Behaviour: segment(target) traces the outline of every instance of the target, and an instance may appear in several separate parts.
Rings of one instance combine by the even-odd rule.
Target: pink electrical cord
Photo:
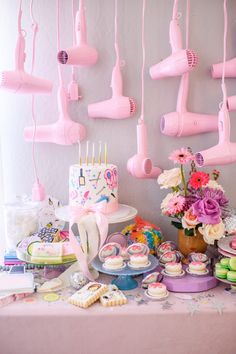
[[[145,16],[146,0],[143,0],[142,13],[142,30],[141,34],[142,42],[141,40],[142,50],[142,60],[141,79],[141,115],[139,119],[139,124],[144,122],[144,78],[145,60],[145,43],[144,34],[145,20]]]
[[[225,81],[225,73],[226,55],[226,49],[227,37],[228,21],[227,10],[226,1],[228,0],[224,0],[224,35],[223,39],[224,43],[223,48],[223,64],[222,81],[221,85],[223,96],[223,107],[226,108],[227,108],[227,95]]]
[[[41,201],[45,199],[45,192],[44,188],[40,183],[38,175],[36,160],[35,155],[35,136],[36,132],[37,124],[35,113],[35,96],[36,95],[32,94],[31,99],[31,112],[34,128],[33,134],[32,151],[32,156],[34,172],[35,180],[32,191],[32,200],[35,201]],[[31,73],[32,74],[33,74],[35,62],[35,51],[36,39],[38,28],[38,24],[35,19],[34,17],[33,10],[33,0],[31,0],[30,5],[30,14],[32,22],[33,34],[33,40],[32,44],[33,48],[32,54]],[[20,2],[20,12],[21,10],[22,0]]]
[[[117,0],[115,0],[115,16],[114,25],[115,29],[114,34],[115,32],[115,38],[114,42],[115,44],[116,60],[118,63],[119,64],[120,59],[119,55],[118,38],[118,32],[117,15]]]

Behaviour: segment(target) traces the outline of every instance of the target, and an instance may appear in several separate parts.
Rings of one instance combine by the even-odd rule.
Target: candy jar
[[[6,247],[7,251],[14,251],[18,243],[24,238],[30,235],[38,230],[38,214],[39,204],[31,201],[27,197],[23,196],[21,197],[17,197],[16,201],[12,203],[8,203],[4,205],[4,219],[5,229]]]

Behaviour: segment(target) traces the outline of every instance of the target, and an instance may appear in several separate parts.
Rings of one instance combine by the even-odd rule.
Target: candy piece
[[[107,285],[95,282],[89,282],[89,283],[75,293],[70,297],[69,296],[68,302],[74,305],[84,308],[86,308],[90,306],[100,298],[108,289]]]
[[[232,282],[236,282],[236,271],[228,271],[227,274],[227,280],[231,281]]]
[[[230,270],[232,270],[236,271],[236,257],[233,257],[229,259],[229,266]]]
[[[221,266],[225,268],[229,268],[229,260],[231,259],[227,258],[222,258],[220,261]]]
[[[115,286],[110,286],[107,292],[106,292],[100,297],[100,301],[103,306],[108,307],[112,306],[123,305],[127,303],[128,301],[125,295]]]
[[[226,279],[228,271],[227,269],[223,268],[217,268],[216,267],[215,272],[216,277],[223,279]]]

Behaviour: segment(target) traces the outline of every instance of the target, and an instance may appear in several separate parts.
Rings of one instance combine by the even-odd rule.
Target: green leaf
[[[178,229],[183,229],[182,224],[181,222],[171,221],[171,224]]]
[[[184,229],[185,235],[190,236],[194,236],[194,229]]]

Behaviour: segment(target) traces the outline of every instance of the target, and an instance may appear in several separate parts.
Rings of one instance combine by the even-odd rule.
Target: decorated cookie
[[[105,262],[105,259],[108,257],[112,256],[116,256],[120,254],[121,252],[121,247],[118,243],[112,242],[113,243],[108,243],[106,244],[100,249],[99,254],[99,258],[101,262]]]
[[[199,261],[204,263],[208,263],[209,259],[207,255],[203,253],[202,253],[193,252],[189,254],[188,257],[189,262],[196,261],[194,262],[199,262]]]
[[[173,251],[168,251],[162,254],[159,259],[160,263],[163,264],[170,262],[180,262],[182,258],[182,256],[180,252],[175,250]]]
[[[109,286],[108,291],[106,292],[101,296],[100,297],[100,301],[103,306],[108,307],[112,306],[123,305],[127,303],[128,301],[126,297],[117,287],[113,285],[114,286]]]
[[[127,252],[129,256],[131,256],[135,254],[142,254],[146,255],[149,254],[149,249],[147,245],[143,243],[134,243],[132,244],[127,248]]]
[[[158,246],[157,250],[157,254],[158,258],[160,258],[162,254],[163,254],[168,251],[173,251],[177,249],[177,247],[175,243],[171,241],[168,241],[164,242],[160,245]]]
[[[86,308],[90,306],[100,298],[108,289],[107,285],[95,282],[90,282],[87,284],[75,293],[70,297],[69,296],[68,302],[74,305],[84,308]]]
[[[160,282],[161,281],[163,277],[161,273],[157,272],[152,272],[154,273],[151,273],[146,276],[145,277],[142,281],[142,288],[147,289],[149,284],[156,282]]]

